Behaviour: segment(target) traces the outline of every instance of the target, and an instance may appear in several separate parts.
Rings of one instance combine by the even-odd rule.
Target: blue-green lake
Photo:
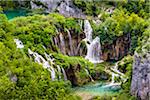
[[[3,11],[5,15],[6,15],[8,19],[12,19],[16,17],[23,16],[27,16],[28,11],[24,9],[16,9],[12,10],[7,10]]]

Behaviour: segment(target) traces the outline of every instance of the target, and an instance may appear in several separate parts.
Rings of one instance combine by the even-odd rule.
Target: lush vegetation
[[[50,74],[48,70],[44,69],[43,68],[42,66],[38,64],[33,62],[27,55],[26,49],[31,45],[29,44],[35,45],[36,50],[41,52],[43,52],[39,50],[42,48],[38,48],[40,45],[40,43],[36,41],[37,42],[31,42],[32,40],[32,35],[29,36],[31,37],[27,37],[28,36],[27,30],[29,30],[29,28],[24,29],[24,31],[22,30],[23,28],[21,27],[16,30],[14,29],[16,28],[18,24],[8,21],[6,17],[2,13],[0,16],[1,17],[0,24],[0,38],[1,36],[0,43],[0,48],[1,46],[0,53],[1,54],[0,61],[0,82],[1,80],[0,93],[1,91],[0,98],[3,99],[65,99],[70,98],[75,99],[77,98],[70,95],[69,95],[71,86],[70,82],[58,81],[51,81]],[[17,49],[14,40],[13,40],[19,32],[21,32],[25,34],[28,40],[25,40],[21,38],[24,42],[25,45],[26,43],[26,48],[21,50]],[[82,60],[83,58],[81,60],[82,67],[84,64],[84,60]],[[29,25],[30,29],[33,31],[31,27],[31,26],[35,26],[33,25]],[[37,34],[34,34],[34,38],[36,38]],[[38,34],[38,30],[34,33]],[[63,57],[62,59],[68,59],[64,57]],[[64,64],[65,66],[62,65],[63,67],[68,66]],[[56,62],[60,63],[59,60]],[[46,44],[47,40],[46,42],[42,42]],[[45,31],[43,34],[45,33],[45,35],[46,35]],[[52,26],[50,29],[53,28]],[[37,27],[39,27],[38,24]],[[41,38],[43,37],[42,35]],[[56,57],[57,59],[57,54]]]
[[[58,36],[59,33],[66,33],[67,29],[74,35],[79,35],[84,33],[83,28],[79,24],[79,19],[73,18],[67,18],[57,13],[53,13],[46,15],[37,15],[44,13],[39,10],[35,10],[30,14],[33,16],[19,17],[10,20],[3,14],[2,7],[4,10],[9,8],[12,9],[16,8],[17,2],[10,1],[10,2],[5,1],[1,1],[0,14],[0,79],[0,99],[30,99],[71,100],[79,100],[80,98],[76,96],[71,94],[71,88],[72,84],[80,86],[90,81],[90,79],[85,70],[86,68],[94,80],[105,80],[110,81],[111,76],[105,71],[108,69],[114,64],[105,62],[100,64],[95,65],[86,60],[82,57],[72,57],[62,54],[58,47],[53,43],[53,37]],[[122,60],[119,61],[119,70],[123,73],[128,77],[127,81],[121,85],[122,90],[119,94],[111,96],[107,95],[102,97],[98,96],[94,97],[93,100],[128,100],[126,99],[134,100],[135,98],[130,95],[130,88],[132,73],[132,69],[133,57],[132,55],[135,51],[139,53],[145,54],[150,51],[150,24],[149,26],[150,19],[147,19],[150,17],[149,12],[149,3],[147,0],[131,1],[126,2],[126,0],[119,2],[109,1],[111,2],[99,2],[95,1],[87,2],[83,0],[73,0],[73,3],[79,8],[88,16],[93,16],[89,18],[92,25],[94,36],[99,36],[102,45],[109,44],[113,44],[116,39],[123,36],[128,35],[131,41],[130,46],[130,55],[125,56]],[[57,65],[64,68],[67,72],[73,74],[70,77],[74,78],[74,80],[66,81],[61,80],[51,81],[51,75],[49,71],[37,63],[33,62],[35,61],[29,57],[28,52],[28,47],[33,51],[37,52],[43,56],[44,52],[51,54],[55,60],[56,65],[52,66],[57,69]],[[26,47],[22,49],[17,49],[14,41],[15,37],[21,40]],[[98,24],[93,22],[93,18],[98,20],[101,22]],[[26,4],[29,9],[29,2],[24,2],[24,6]],[[107,11],[111,7],[112,12]],[[75,79],[75,83],[73,82]],[[100,77],[105,76],[107,77]]]

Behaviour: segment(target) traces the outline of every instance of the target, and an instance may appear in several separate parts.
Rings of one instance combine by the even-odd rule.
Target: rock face
[[[130,34],[128,34],[123,36],[122,36],[118,38],[111,44],[106,44],[102,45],[102,59],[106,61],[107,60],[118,60],[123,57],[128,53],[130,46],[130,41],[131,43],[130,38]]]
[[[131,94],[135,96],[140,100],[150,100],[150,52],[147,53],[143,56],[136,53],[135,53],[134,57],[133,70],[132,77],[131,90]]]
[[[85,55],[84,51],[81,47],[80,49],[80,42],[81,42],[83,38],[85,38],[84,34],[82,33],[78,34],[74,34],[73,31],[69,31],[68,29],[68,34],[63,32],[64,33],[61,33],[55,37],[53,38],[54,44],[58,49],[59,47],[59,49],[62,53],[63,54],[71,56],[81,55]],[[70,40],[72,41],[69,41]]]
[[[86,16],[82,13],[82,11],[75,6],[72,1],[73,0],[31,0],[30,3],[32,9],[36,9],[39,8],[46,9],[44,10],[48,13],[52,12],[57,11],[61,14],[67,17],[72,17],[85,19]]]
[[[88,75],[86,75],[86,71],[79,65],[75,66],[70,66],[70,68],[65,69],[67,76],[68,80],[70,80],[72,84],[72,85],[77,86],[82,86],[82,85],[87,83],[91,81],[92,81]],[[84,77],[83,75],[84,73]]]

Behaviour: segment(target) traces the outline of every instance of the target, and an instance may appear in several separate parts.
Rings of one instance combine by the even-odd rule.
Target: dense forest
[[[144,0],[102,0],[33,0],[29,1],[15,0],[1,0],[0,3],[0,100],[42,100],[40,99],[49,100],[150,100],[150,12],[150,0]]]

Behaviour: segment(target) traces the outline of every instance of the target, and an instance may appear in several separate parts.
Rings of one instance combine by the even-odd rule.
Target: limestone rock
[[[150,100],[150,54],[149,52],[144,55],[144,56],[137,53],[135,53],[134,58],[133,68],[132,71],[133,69],[132,77],[131,90],[131,94],[137,97],[138,97],[139,100]]]
[[[30,3],[32,9],[38,9],[40,8],[45,9],[46,12],[49,13],[57,11],[61,14],[67,17],[71,17],[80,18],[84,19],[86,17],[82,12],[82,11],[75,6],[72,2],[71,0],[31,0]]]

